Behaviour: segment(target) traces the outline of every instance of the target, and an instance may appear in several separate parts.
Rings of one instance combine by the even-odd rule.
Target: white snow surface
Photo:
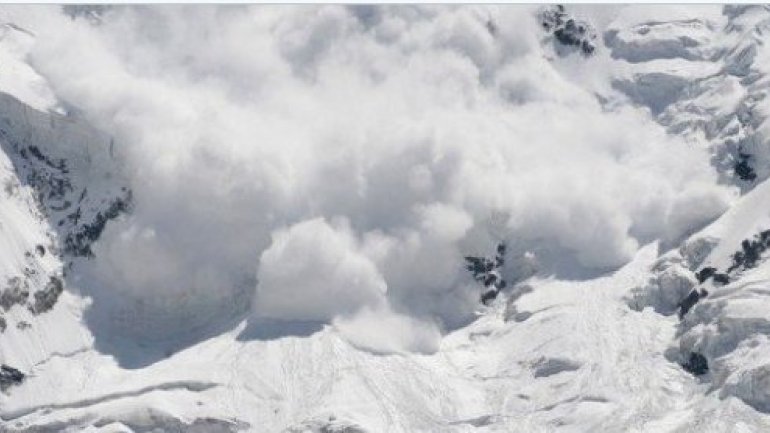
[[[693,273],[707,265],[725,271],[744,240],[770,228],[770,152],[767,128],[767,35],[770,13],[765,7],[657,6],[567,6],[567,12],[594,25],[600,38],[593,56],[560,50],[546,33],[532,33],[539,50],[506,65],[505,54],[517,50],[515,40],[498,51],[484,51],[495,34],[475,33],[477,21],[490,16],[496,28],[533,19],[530,30],[540,32],[535,9],[526,7],[463,8],[389,9],[374,31],[379,41],[393,39],[412,24],[401,48],[408,52],[426,50],[423,37],[436,25],[443,45],[459,48],[475,67],[472,76],[522,104],[543,99],[561,114],[591,106],[588,121],[605,117],[655,129],[642,137],[664,142],[679,161],[666,166],[659,147],[643,147],[656,155],[646,158],[620,146],[600,148],[620,160],[639,157],[629,176],[686,177],[670,171],[692,161],[710,160],[713,179],[694,169],[700,182],[694,187],[682,179],[630,198],[613,189],[617,202],[547,220],[563,206],[576,206],[567,194],[520,196],[549,202],[533,216],[523,211],[506,224],[478,224],[484,202],[419,203],[410,209],[418,222],[393,237],[382,226],[362,233],[357,218],[288,218],[265,238],[263,247],[222,247],[211,233],[181,246],[193,250],[210,241],[213,254],[253,257],[255,274],[243,284],[240,265],[209,269],[208,256],[174,252],[162,229],[174,230],[175,221],[149,229],[131,225],[134,218],[161,218],[173,205],[155,213],[140,209],[109,221],[90,258],[63,254],[61,238],[78,225],[57,225],[68,214],[57,206],[88,189],[83,218],[94,219],[122,191],[158,174],[134,165],[157,157],[157,167],[200,168],[195,159],[175,161],[166,154],[131,160],[131,149],[113,149],[112,133],[144,150],[156,143],[130,127],[156,126],[163,139],[172,140],[174,129],[136,114],[149,102],[136,98],[136,112],[119,111],[124,99],[99,100],[86,79],[74,84],[42,56],[50,45],[28,58],[37,37],[48,38],[51,9],[6,8],[0,12],[0,119],[4,119],[0,164],[0,290],[7,290],[9,277],[25,276],[33,299],[51,277],[64,274],[66,288],[50,311],[35,313],[20,303],[0,312],[7,325],[0,335],[0,361],[27,373],[24,382],[0,392],[0,431],[6,432],[651,432],[761,432],[770,430],[770,260],[731,273],[729,284],[698,283]],[[507,240],[525,239],[527,248],[513,248],[502,274],[512,282],[488,307],[477,302],[480,289],[462,273],[460,256],[493,249],[496,230]],[[13,143],[36,146],[47,156],[68,160],[73,190],[54,204],[40,198],[26,177],[37,169],[21,160]],[[152,290],[113,292],[111,284],[93,284],[110,278],[153,289],[187,270],[198,277],[179,277],[179,284],[232,283],[218,300],[216,292],[175,288],[153,298]],[[442,186],[429,160],[384,166],[383,171],[409,170],[407,185],[428,190]],[[291,23],[270,30],[294,33],[284,50],[310,64],[329,46],[302,45],[309,37]],[[194,215],[193,229],[179,229],[180,239],[205,226],[206,217],[240,230],[242,215],[224,219],[219,213],[230,203],[246,216],[253,209],[222,200],[215,212]],[[344,22],[340,8],[308,9],[304,13],[332,23],[313,27],[317,37],[339,38],[333,23]],[[654,196],[674,184],[701,190],[666,208]],[[734,178],[737,151],[749,153],[758,178],[751,182]],[[710,372],[697,378],[681,367],[692,351],[707,357]],[[675,314],[678,303],[694,287],[710,291],[681,319]],[[515,67],[543,70],[542,81],[553,87],[528,85],[533,76]],[[330,178],[335,193],[346,199],[348,178]],[[148,71],[127,79],[137,89],[152,81]],[[174,93],[159,80],[148,86],[171,98]],[[524,187],[540,187],[569,177],[548,177]],[[475,102],[491,116],[506,117],[480,99]],[[321,171],[310,180],[324,184],[327,167],[307,166]],[[127,159],[133,163],[126,174],[114,166]],[[362,218],[372,225],[378,213],[361,211]],[[280,171],[282,159],[259,168]],[[91,25],[100,26],[100,12],[88,15]],[[451,92],[476,92],[456,82]],[[158,206],[170,196],[158,195],[148,202]],[[374,19],[378,14],[361,8],[355,13]],[[457,123],[468,113],[460,110],[449,117]],[[271,22],[280,11],[270,8],[264,19]],[[213,166],[222,168],[222,154],[214,153]],[[608,224],[622,236],[603,236]],[[208,189],[185,199],[210,198]],[[479,174],[477,166],[449,166]],[[207,60],[185,59],[199,69]],[[573,157],[596,149],[579,146]],[[446,320],[462,308],[463,320]],[[424,307],[421,302],[441,302],[441,308]],[[300,111],[318,107],[308,99]],[[140,251],[120,250],[122,241]],[[579,125],[579,111],[567,126]],[[227,241],[239,238],[223,229]],[[118,23],[133,30],[131,19]]]

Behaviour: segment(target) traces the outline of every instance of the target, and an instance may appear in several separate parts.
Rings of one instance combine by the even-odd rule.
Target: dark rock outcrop
[[[596,48],[595,44],[596,34],[592,26],[587,22],[570,17],[565,10],[564,6],[557,5],[546,9],[540,14],[540,20],[542,28],[547,32],[553,35],[554,41],[563,46],[578,49],[583,55],[588,56],[594,53]]]
[[[705,267],[699,271],[695,274],[699,284],[703,283],[713,276],[717,271],[717,269],[713,267]]]
[[[18,276],[16,276],[8,279],[5,286],[0,293],[0,305],[4,311],[8,311],[13,305],[22,305],[26,304],[30,293],[28,280]]]
[[[17,369],[4,364],[0,365],[0,390],[4,391],[8,388],[12,386],[19,385],[25,380],[25,376],[22,372]]]
[[[738,161],[734,164],[734,172],[738,178],[744,181],[751,182],[755,181],[757,177],[756,173],[749,163],[750,155],[743,153],[739,153],[739,157]]]
[[[709,370],[708,361],[706,357],[696,352],[691,352],[688,360],[684,363],[682,365],[683,368],[690,373],[696,376],[705,375]]]
[[[740,250],[733,254],[733,264],[728,268],[727,273],[730,273],[735,270],[740,268],[747,269],[754,268],[759,263],[762,254],[770,245],[770,229],[757,234],[753,239],[744,239],[741,244],[741,250]]]
[[[715,273],[713,277],[713,281],[716,283],[723,285],[729,284],[730,280],[729,276],[727,274],[721,273]]]
[[[64,285],[62,279],[53,275],[43,290],[34,293],[34,303],[28,307],[33,314],[38,314],[46,312],[52,309],[64,289]]]
[[[67,235],[64,242],[64,249],[66,253],[76,256],[92,257],[93,253],[91,249],[91,244],[98,239],[109,221],[117,218],[122,214],[130,211],[132,203],[132,194],[130,190],[123,188],[123,196],[115,198],[104,211],[98,212],[92,222],[83,224],[78,227]],[[80,207],[70,216],[76,224],[80,218]]]
[[[481,297],[481,302],[485,305],[496,298],[500,291],[506,287],[507,283],[501,276],[498,270],[504,265],[504,258],[506,251],[506,245],[503,243],[498,243],[496,250],[496,254],[494,258],[469,256],[465,256],[466,265],[466,269],[472,273],[474,280],[482,284],[486,290],[484,292]]]
[[[679,315],[680,319],[684,317],[695,304],[702,298],[706,297],[709,293],[705,290],[692,290],[678,305],[679,311]]]

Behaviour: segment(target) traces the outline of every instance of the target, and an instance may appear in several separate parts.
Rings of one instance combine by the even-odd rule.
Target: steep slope
[[[29,32],[11,24],[0,26],[0,54],[6,68],[0,82],[0,174],[3,186],[0,208],[0,316],[0,361],[33,377],[37,368],[55,358],[71,356],[92,346],[92,338],[81,322],[82,314],[89,302],[65,288],[67,271],[71,260],[84,253],[97,230],[115,202],[123,202],[126,191],[109,179],[118,180],[108,154],[107,139],[76,119],[65,117],[44,80],[23,60],[33,38]]]
[[[648,18],[643,14],[635,15],[632,7],[609,25],[603,37],[612,57],[622,63],[627,72],[612,79],[613,86],[627,94],[632,101],[648,106],[654,115],[671,133],[689,136],[695,142],[707,146],[713,155],[713,163],[719,172],[746,189],[767,178],[770,172],[767,126],[767,97],[768,79],[766,33],[770,24],[770,11],[764,6],[729,6],[721,10],[715,7],[701,7],[710,11],[698,18],[669,19],[661,21]]]

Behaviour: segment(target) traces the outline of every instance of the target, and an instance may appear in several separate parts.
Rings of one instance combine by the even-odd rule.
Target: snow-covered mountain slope
[[[65,288],[67,272],[72,260],[83,255],[103,225],[113,203],[123,201],[128,190],[119,185],[121,181],[109,154],[109,137],[73,118],[64,117],[46,81],[25,62],[26,53],[33,38],[29,32],[10,23],[2,25],[0,52],[6,69],[0,82],[0,175],[4,189],[0,206],[0,282],[0,356],[4,363],[34,375],[35,369],[51,360],[89,349],[94,341],[81,322],[83,312],[88,304],[87,300]],[[1,386],[6,392],[7,382]]]
[[[13,147],[15,142],[36,143],[29,138],[53,127],[37,119],[41,114],[36,109],[55,109],[54,99],[44,80],[24,61],[24,47],[29,44],[31,36],[26,32],[10,24],[4,24],[0,53],[8,69],[2,80],[2,91],[13,91],[16,97],[2,93],[1,147],[3,198],[0,202],[2,218],[0,222],[1,251],[0,270],[0,298],[2,302],[2,342],[0,349],[4,362],[29,370],[37,362],[59,352],[64,353],[88,344],[78,337],[82,332],[78,323],[84,301],[63,290],[64,280],[64,265],[60,255],[56,232],[47,218],[46,210],[41,206],[41,198],[47,198],[41,182],[33,183],[35,179],[26,176],[18,163],[20,156]],[[50,135],[47,142],[53,144]]]
[[[761,432],[770,430],[770,240],[770,154],[766,108],[768,9],[764,7],[680,6],[557,7],[371,8],[269,9],[246,27],[221,28],[231,12],[193,15],[227,33],[269,28],[255,39],[261,60],[278,52],[295,63],[277,66],[246,61],[222,64],[225,73],[181,49],[185,38],[151,26],[178,12],[141,10],[114,24],[122,33],[148,23],[169,53],[158,61],[141,34],[126,48],[108,37],[89,46],[96,55],[105,44],[134,61],[135,70],[120,70],[118,56],[104,60],[106,74],[132,84],[102,88],[41,61],[35,38],[49,39],[50,21],[21,7],[1,10],[0,61],[0,362],[25,374],[21,382],[0,377],[0,432],[27,432]],[[386,60],[407,58],[422,72],[423,51],[468,75],[432,68],[415,93],[440,82],[436,99],[449,105],[469,102],[493,123],[516,123],[505,114],[533,101],[547,100],[547,105],[514,113],[557,129],[561,123],[547,120],[553,111],[576,117],[562,122],[576,129],[582,114],[593,122],[628,122],[629,134],[688,148],[664,153],[696,164],[704,154],[723,189],[736,192],[724,213],[712,194],[694,195],[673,205],[654,196],[672,194],[662,183],[653,191],[616,189],[593,178],[590,186],[609,189],[612,203],[588,187],[550,195],[550,183],[580,177],[536,177],[553,163],[561,171],[591,176],[579,163],[638,160],[619,173],[645,181],[644,168],[675,179],[702,176],[669,172],[666,159],[632,149],[617,130],[600,158],[587,158],[583,140],[600,140],[602,134],[571,130],[577,151],[541,164],[538,154],[557,150],[537,136],[513,129],[541,147],[529,148],[515,140],[504,143],[522,151],[514,157],[539,162],[531,177],[505,178],[505,189],[541,190],[536,197],[499,195],[486,171],[526,170],[496,152],[493,126],[476,122],[488,142],[441,125],[420,135],[422,143],[444,134],[463,145],[442,147],[440,142],[392,157],[393,147],[354,149],[352,177],[334,170],[349,160],[340,149],[318,167],[311,160],[328,155],[298,146],[305,136],[283,120],[307,109],[309,136],[322,124],[339,122],[312,101],[329,97],[359,79],[337,63],[360,55],[375,89],[390,89],[389,74],[406,81]],[[286,134],[256,155],[240,153],[227,141],[162,154],[155,146],[174,142],[176,134],[208,144],[224,131],[255,132],[273,122]],[[500,239],[508,242],[478,280],[496,291],[479,303],[480,286],[462,271],[462,255],[491,250]],[[280,99],[274,88],[293,96],[295,105],[276,104],[263,126],[243,105],[234,110],[224,99]],[[359,122],[415,104],[421,116],[434,96],[428,92],[382,105],[364,105]],[[69,10],[71,21],[85,12],[92,27],[76,28],[74,42],[93,41],[107,9]],[[431,193],[447,201],[417,202],[416,226],[398,226],[402,202]],[[174,84],[192,79],[174,68],[181,64],[204,77],[190,104]],[[328,136],[335,144],[361,136],[374,143],[397,126]],[[163,111],[141,99],[149,94],[167,97],[174,129],[164,124]],[[117,281],[149,287],[130,298],[112,291]],[[255,314],[242,287],[260,278],[260,289]],[[502,211],[485,217],[491,228],[474,221],[488,198]],[[504,222],[506,200],[521,201],[527,210]],[[272,85],[249,94],[239,80],[252,81],[256,74]],[[240,50],[214,37],[212,58]],[[285,219],[266,239],[249,227]],[[318,89],[330,71],[345,75],[344,83]],[[694,187],[685,180],[671,185],[705,190],[714,187],[704,175]],[[523,45],[516,37],[536,40],[536,50],[516,58]],[[532,78],[516,68],[535,68],[545,87],[527,84]],[[272,69],[301,81],[299,88],[275,79]],[[240,275],[248,260],[259,261],[259,275]],[[351,220],[325,222],[327,207]],[[466,111],[449,111],[452,124],[471,118]],[[156,61],[172,72],[152,82]],[[533,35],[511,33],[513,27],[526,21]],[[505,104],[501,110],[478,95],[486,92]],[[451,189],[462,182],[453,172],[467,173],[468,189]],[[475,146],[489,151],[469,157],[462,149]],[[169,294],[149,291],[170,279]],[[117,252],[104,269],[99,255]],[[290,35],[270,46],[268,34]],[[211,255],[169,251],[211,249]],[[148,311],[169,314],[168,319],[143,316]],[[365,157],[381,150],[384,163]],[[309,182],[293,171],[314,172]],[[87,282],[96,266],[102,279]],[[445,317],[465,307],[454,323]],[[644,135],[638,125],[662,131]],[[625,253],[624,265],[607,268]],[[605,236],[612,229],[630,237]],[[186,104],[172,103],[178,91]],[[308,219],[294,225],[296,213]]]
[[[654,115],[671,133],[689,136],[694,141],[709,147],[715,168],[747,189],[769,176],[767,119],[768,105],[767,99],[768,77],[766,35],[768,28],[768,9],[763,6],[704,7],[698,9],[704,13],[661,20],[634,13],[634,7],[624,12],[604,31],[605,41],[612,58],[624,63],[626,72],[612,80],[612,85],[627,94],[633,101],[648,106]]]

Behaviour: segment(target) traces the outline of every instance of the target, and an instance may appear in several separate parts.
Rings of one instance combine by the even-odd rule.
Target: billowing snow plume
[[[277,232],[270,247],[262,254],[257,277],[259,281],[254,306],[256,316],[287,320],[310,320],[329,321],[339,314],[352,314],[364,306],[378,306],[383,304],[386,290],[386,283],[373,263],[359,252],[356,241],[346,227],[336,229],[320,219],[314,219],[296,225],[286,231]]]
[[[56,9],[37,9],[31,20],[56,32],[40,32],[30,60],[51,83],[55,92],[99,127],[113,133],[126,161],[136,204],[132,216],[110,224],[94,249],[97,258],[83,268],[89,290],[119,296],[114,308],[142,319],[147,328],[128,326],[122,331],[157,336],[207,319],[235,305],[253,304],[254,316],[334,322],[354,340],[365,339],[369,328],[350,324],[359,320],[399,329],[433,319],[453,327],[471,314],[480,294],[462,266],[463,254],[485,254],[503,239],[514,257],[534,252],[542,272],[585,272],[617,267],[629,260],[643,243],[656,239],[675,241],[722,213],[730,196],[717,184],[705,154],[666,132],[642,110],[602,107],[596,97],[564,78],[545,57],[535,9],[483,7],[170,7],[111,8],[98,19],[71,18]],[[425,350],[431,334],[413,341],[389,343]],[[186,318],[156,324],[157,311]]]

